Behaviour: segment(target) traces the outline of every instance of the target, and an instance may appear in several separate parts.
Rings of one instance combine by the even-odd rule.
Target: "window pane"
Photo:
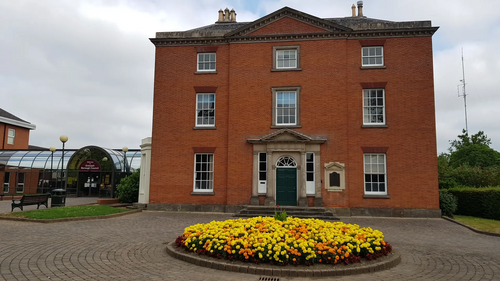
[[[307,181],[314,181],[314,174],[312,173],[307,173]]]
[[[259,172],[259,180],[266,180],[266,172]]]
[[[259,162],[259,170],[261,171],[265,171],[266,169],[266,163],[265,162],[261,162],[260,164]]]
[[[306,163],[306,171],[314,171],[314,164],[312,163]]]
[[[266,161],[266,153],[259,153],[259,160],[262,161]]]
[[[306,160],[307,162],[311,162],[314,161],[314,153],[306,153]]]

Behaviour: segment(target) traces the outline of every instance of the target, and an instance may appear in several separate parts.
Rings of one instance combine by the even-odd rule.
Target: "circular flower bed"
[[[259,263],[268,263],[282,265],[292,264],[297,265],[301,264],[310,265],[317,263],[331,264],[360,262],[362,257],[371,260],[387,254],[392,250],[391,245],[385,242],[382,232],[368,228],[361,228],[355,224],[346,224],[342,222],[331,222],[314,219],[303,219],[288,217],[287,221],[280,221],[270,217],[255,217],[247,219],[234,219],[223,221],[215,221],[205,224],[197,224],[186,228],[183,234],[176,239],[176,245],[199,254],[204,254],[221,259],[238,260]]]

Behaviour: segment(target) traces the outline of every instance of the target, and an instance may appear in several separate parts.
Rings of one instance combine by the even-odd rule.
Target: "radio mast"
[[[463,78],[460,80],[461,84],[457,85],[458,97],[463,97],[464,101],[465,117],[465,127],[466,133],[468,136],[468,130],[467,111],[467,105],[466,96],[467,98],[466,90],[466,86],[465,73],[464,66],[463,47],[462,50],[462,70]],[[462,89],[462,95],[460,92],[460,86]]]

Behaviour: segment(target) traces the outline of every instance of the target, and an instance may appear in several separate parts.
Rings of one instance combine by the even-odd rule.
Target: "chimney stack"
[[[224,16],[223,11],[221,8],[218,12],[219,16],[218,14],[218,21],[216,22],[223,22],[224,20]]]
[[[236,15],[237,15],[233,8],[232,10],[230,10],[227,8],[224,10],[220,9],[218,12],[218,21],[215,23],[226,22],[236,22]]]
[[[358,11],[358,17],[363,17],[363,1],[357,1]]]
[[[352,17],[356,17],[356,6],[353,4],[351,8],[352,10]]]
[[[233,8],[230,12],[230,21],[232,22],[236,22],[236,13],[234,9]]]

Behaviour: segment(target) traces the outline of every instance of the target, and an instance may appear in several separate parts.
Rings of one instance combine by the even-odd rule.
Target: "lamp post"
[[[48,149],[51,151],[51,167],[50,172],[49,187],[52,188],[52,185],[51,187],[50,183],[53,177],[53,155],[56,150],[56,148],[52,146]]]
[[[64,175],[64,156],[65,142],[69,141],[68,140],[68,136],[64,135],[62,135],[60,136],[60,140],[62,143],[62,154],[61,171],[61,177],[63,181],[63,188],[65,191],[66,187]]]
[[[128,150],[128,146],[127,148],[126,146],[122,148],[122,150],[124,154],[124,170],[126,176],[127,173],[127,165],[126,154],[129,149]]]

